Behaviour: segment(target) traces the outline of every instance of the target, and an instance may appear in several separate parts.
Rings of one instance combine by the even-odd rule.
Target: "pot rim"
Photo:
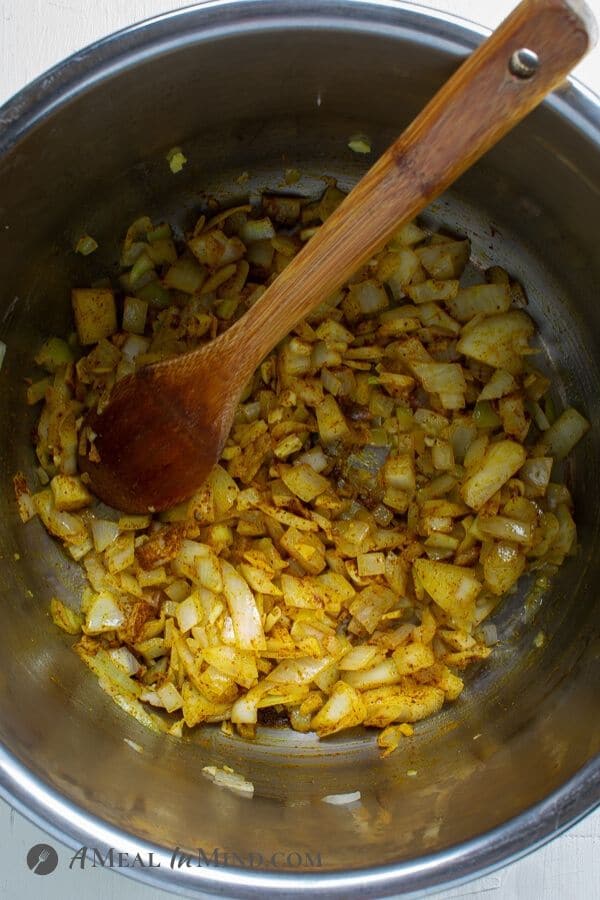
[[[385,866],[321,874],[272,873],[228,867],[207,867],[178,870],[169,868],[171,850],[142,840],[82,810],[28,768],[4,746],[0,745],[0,796],[23,815],[67,847],[127,848],[132,854],[153,855],[162,867],[154,869],[127,869],[121,872],[154,887],[182,894],[204,891],[247,898],[304,896],[317,891],[324,897],[411,895],[457,885],[522,858],[574,825],[600,804],[600,753],[545,799],[495,829],[434,854]],[[255,32],[265,29],[326,28],[328,24],[351,31],[408,34],[414,39],[443,48],[460,59],[491,32],[467,19],[403,0],[207,0],[198,4],[150,18],[98,40],[47,71],[17,93],[0,108],[0,161],[40,124],[96,84],[132,68],[144,60],[187,45],[216,39],[236,31]],[[544,104],[600,148],[600,97],[572,76]]]

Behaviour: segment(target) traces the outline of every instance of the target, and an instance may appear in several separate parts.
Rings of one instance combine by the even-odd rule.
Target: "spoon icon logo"
[[[27,855],[27,864],[29,868],[34,874],[41,875],[51,874],[56,868],[58,864],[58,856],[56,851],[52,846],[45,844],[35,844],[29,851]]]

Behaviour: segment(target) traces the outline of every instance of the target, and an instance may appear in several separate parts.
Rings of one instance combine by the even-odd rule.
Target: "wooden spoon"
[[[96,434],[95,444],[100,462],[80,456],[80,469],[88,473],[93,491],[108,504],[131,513],[163,510],[189,497],[200,486],[219,456],[230,430],[243,389],[261,360],[293,327],[379,249],[403,222],[409,221],[507,133],[559,83],[592,45],[595,35],[593,16],[580,0],[525,0],[473,54],[466,60],[395,143],[381,157],[315,235],[246,314],[215,340],[195,351],[144,368],[119,382],[102,414],[90,413],[86,421]]]

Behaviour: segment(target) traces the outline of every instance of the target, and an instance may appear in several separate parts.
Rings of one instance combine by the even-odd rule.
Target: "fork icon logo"
[[[41,875],[46,875],[52,873],[56,868],[58,864],[58,856],[56,851],[52,846],[45,844],[35,844],[29,851],[27,855],[27,864],[29,868],[34,874]]]

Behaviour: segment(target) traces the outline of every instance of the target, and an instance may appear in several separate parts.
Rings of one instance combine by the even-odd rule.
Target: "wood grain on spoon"
[[[315,235],[246,314],[214,341],[192,352],[142,369],[118,382],[103,413],[90,413],[87,422],[96,434],[95,445],[101,461],[80,457],[80,468],[89,474],[93,491],[108,504],[132,513],[165,509],[189,497],[202,483],[224,447],[243,388],[262,359],[304,316],[342,284],[379,249],[401,224],[411,219],[464,172],[558,85],[594,42],[594,21],[581,0],[525,0],[497,30],[468,58],[394,144],[381,157]],[[528,78],[513,73],[520,70],[511,60],[524,47],[535,53],[540,63]]]

